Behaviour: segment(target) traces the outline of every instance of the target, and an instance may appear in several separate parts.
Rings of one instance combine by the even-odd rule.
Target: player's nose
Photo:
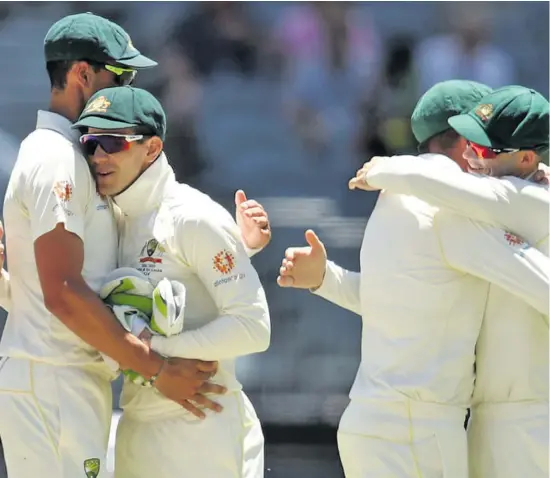
[[[108,160],[109,158],[109,154],[104,151],[100,145],[98,145],[95,150],[93,154],[93,155],[90,156],[90,161],[94,164],[102,164]]]

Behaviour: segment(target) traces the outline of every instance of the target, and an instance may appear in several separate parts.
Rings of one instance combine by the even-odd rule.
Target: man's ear
[[[520,164],[524,167],[529,167],[539,162],[539,158],[537,154],[533,151],[529,150],[525,150],[524,152],[523,150],[518,153],[521,155],[520,160]]]
[[[154,162],[161,153],[163,149],[163,142],[161,138],[157,136],[153,136],[150,140],[148,144],[148,150],[147,154],[148,158],[148,162],[150,163]]]
[[[71,69],[72,74],[74,79],[84,88],[89,88],[92,82],[92,78],[90,72],[90,65],[86,62],[80,61],[74,63]]]

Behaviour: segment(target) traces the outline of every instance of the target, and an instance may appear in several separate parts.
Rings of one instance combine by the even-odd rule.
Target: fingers
[[[0,220],[0,240],[2,240],[4,233],[3,223]]]
[[[353,190],[360,187],[363,181],[362,179],[355,177],[357,178],[352,178],[348,183],[348,188],[351,190]]]
[[[277,277],[277,284],[281,287],[293,287],[294,283],[294,278],[291,276],[283,276],[281,275]]]
[[[205,413],[190,403],[190,402],[186,400],[181,402],[180,401],[180,405],[187,410],[197,417],[201,419],[205,419],[206,417]]]
[[[214,411],[220,413],[223,409],[223,407],[217,403],[198,393],[193,396],[192,400],[203,408],[206,408]]]
[[[197,392],[201,394],[212,394],[221,395],[226,393],[227,391],[226,387],[216,384],[209,382],[205,382],[198,388]]]
[[[235,202],[236,206],[240,206],[246,201],[247,201],[246,195],[243,190],[237,190],[235,194]]]
[[[218,366],[218,362],[210,362],[198,360],[196,360],[196,366],[198,370],[202,372],[215,373],[217,370]]]

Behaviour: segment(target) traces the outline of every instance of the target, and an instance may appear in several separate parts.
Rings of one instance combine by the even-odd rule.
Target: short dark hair
[[[50,61],[46,62],[46,67],[47,71],[50,81],[50,85],[51,89],[58,89],[62,90],[66,87],[67,79],[67,75],[74,63],[78,61],[88,61],[86,60],[59,60],[57,61]],[[94,64],[90,62],[90,64],[95,72],[98,72],[102,67],[98,64]]]
[[[431,150],[436,149],[443,152],[447,151],[454,147],[460,136],[454,129],[448,129],[444,131],[433,136],[422,143],[418,147],[419,153],[427,153]]]

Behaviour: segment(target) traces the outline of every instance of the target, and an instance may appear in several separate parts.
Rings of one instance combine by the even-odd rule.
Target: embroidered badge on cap
[[[493,105],[489,104],[483,104],[478,106],[475,110],[475,114],[484,122],[488,121],[489,120],[493,113]]]
[[[110,107],[111,103],[105,96],[100,96],[88,104],[84,110],[83,114],[94,112],[102,113],[106,112],[109,107]]]

